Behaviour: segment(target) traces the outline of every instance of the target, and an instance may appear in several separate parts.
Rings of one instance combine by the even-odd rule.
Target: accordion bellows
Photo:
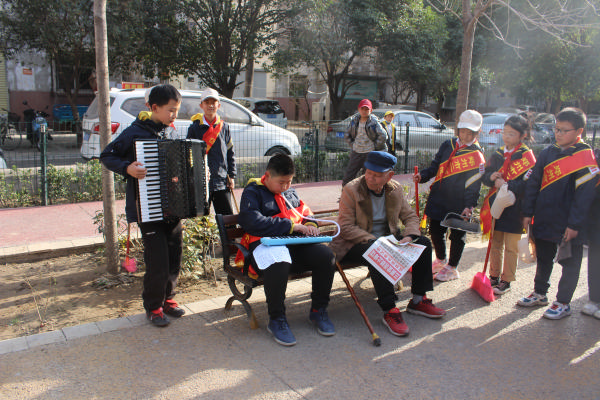
[[[135,140],[135,146],[136,160],[141,162],[147,168],[148,172],[145,179],[138,180],[138,213],[140,223],[166,220],[190,218],[208,214],[209,210],[208,197],[208,177],[205,142],[193,139],[184,140]]]

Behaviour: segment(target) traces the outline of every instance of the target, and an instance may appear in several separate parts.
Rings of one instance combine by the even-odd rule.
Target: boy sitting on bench
[[[303,218],[311,214],[310,209],[302,202],[294,189],[290,187],[295,171],[293,160],[285,154],[277,154],[270,159],[267,165],[265,174],[261,178],[251,179],[242,194],[238,222],[246,233],[242,239],[242,244],[252,252],[259,246],[261,237],[270,236],[301,235],[314,236],[320,234],[316,224]],[[333,253],[327,246],[320,244],[286,245],[292,263],[285,261],[276,262],[263,269],[258,269],[253,255],[251,272],[262,275],[270,320],[267,328],[278,344],[291,347],[296,341],[286,320],[284,300],[289,274],[312,271],[312,303],[308,318],[317,326],[318,333],[325,336],[335,335],[335,329],[328,316],[326,309],[328,305],[335,269],[335,258]]]

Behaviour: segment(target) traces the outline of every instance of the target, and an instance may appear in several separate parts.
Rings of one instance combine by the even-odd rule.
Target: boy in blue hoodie
[[[174,130],[172,124],[176,118],[181,104],[181,95],[174,86],[166,84],[153,87],[148,96],[147,106],[151,111],[142,111],[134,122],[103,150],[99,160],[110,170],[123,176],[127,180],[126,199],[126,214],[128,223],[138,222],[137,205],[137,180],[146,178],[147,171],[141,162],[135,160],[134,142],[138,139],[161,139],[170,138]],[[148,318],[154,326],[163,327],[171,323],[165,314],[175,317],[181,317],[185,312],[173,298],[181,265],[182,245],[182,225],[179,219],[142,223],[138,223],[144,245],[144,260],[146,267],[144,278],[142,298]]]

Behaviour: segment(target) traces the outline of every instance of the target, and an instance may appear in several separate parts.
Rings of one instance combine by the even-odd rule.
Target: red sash
[[[312,215],[312,212],[308,206],[301,200],[299,206],[294,209],[288,209],[282,194],[274,194],[274,198],[281,213],[269,217],[272,218],[277,218],[275,217],[290,219],[295,224],[301,223],[303,219],[303,216],[307,216]],[[241,243],[246,249],[249,249],[250,244],[261,239],[261,237],[251,235],[246,233],[242,236]],[[235,259],[235,265],[241,268],[244,264],[244,257],[242,252],[239,249]],[[255,279],[258,275],[251,264],[249,267],[249,276]],[[260,183],[264,185],[265,176],[263,175]]]
[[[209,127],[207,131],[204,134],[202,139],[207,145],[207,154],[216,140],[221,130],[223,125],[223,121],[217,116],[214,122],[210,122],[206,121]]]
[[[593,151],[589,148],[578,151],[569,156],[555,160],[544,167],[543,175],[540,190],[541,191],[553,183],[569,175],[585,168],[597,169],[598,167]]]
[[[476,150],[457,156],[455,156],[456,152],[466,146],[461,146],[455,148],[448,159],[439,165],[438,171],[435,178],[434,183],[453,175],[480,168],[478,167],[486,161],[480,151]]]
[[[521,147],[520,145],[508,155],[502,167],[498,170],[505,181],[513,180],[521,176],[533,167],[536,161],[534,154],[532,150],[527,150],[522,154],[522,158],[515,160],[511,160],[511,155]],[[482,232],[484,236],[488,235],[491,230],[491,223],[492,219],[490,211],[490,199],[497,191],[497,187],[492,187],[485,198],[480,212],[480,216],[482,225]]]

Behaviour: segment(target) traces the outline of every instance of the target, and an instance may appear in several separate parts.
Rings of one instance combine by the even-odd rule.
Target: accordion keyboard
[[[136,141],[136,160],[142,163],[147,170],[147,174],[144,179],[138,180],[139,200],[140,201],[139,208],[142,222],[148,222],[159,221],[163,219],[163,214],[161,202],[158,144],[157,140],[149,140],[147,141]]]

